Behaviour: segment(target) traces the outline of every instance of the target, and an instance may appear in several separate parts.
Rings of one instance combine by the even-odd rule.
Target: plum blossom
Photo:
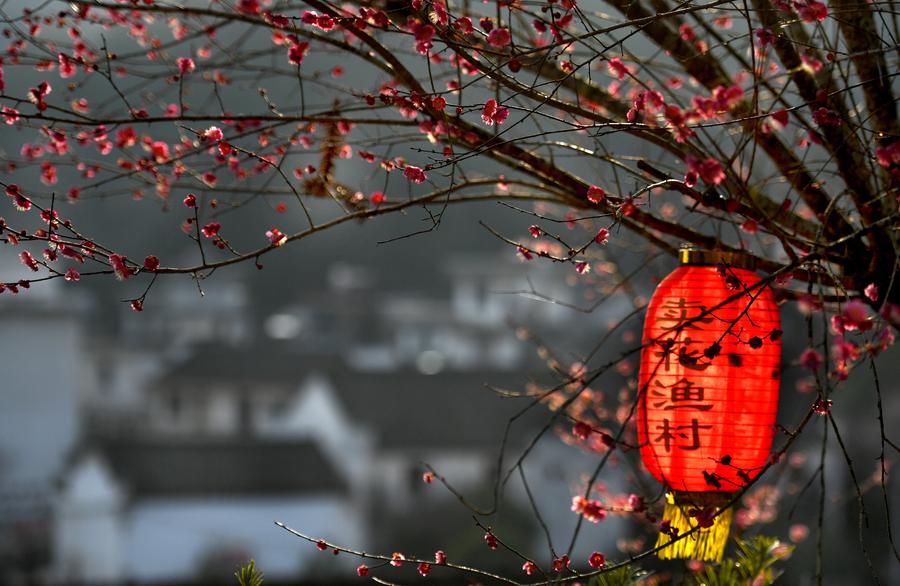
[[[496,48],[502,48],[508,46],[511,42],[511,34],[508,28],[498,28],[490,31],[487,38],[489,45]]]
[[[498,106],[497,100],[492,98],[486,101],[482,111],[482,120],[489,126],[496,124],[500,125],[507,119],[509,112],[507,108],[502,106]]]
[[[153,255],[149,255],[144,259],[143,268],[148,271],[155,271],[159,268],[160,264],[159,258]]]
[[[867,306],[861,299],[854,299],[844,304],[841,314],[842,328],[847,331],[855,331],[853,330],[865,331],[870,330],[873,324]]]
[[[605,557],[602,553],[594,551],[589,557],[588,562],[591,567],[595,569],[602,568],[605,564]]]
[[[597,186],[593,185],[588,188],[587,194],[587,198],[590,202],[595,204],[599,204],[603,202],[606,196],[605,190]]]
[[[27,96],[30,101],[35,104],[39,111],[46,110],[47,106],[45,99],[52,91],[52,88],[48,81],[43,81],[35,88],[30,88]]]
[[[275,246],[281,246],[287,242],[287,236],[278,229],[273,227],[265,233],[271,244]]]
[[[839,116],[835,111],[823,106],[813,111],[812,116],[814,122],[819,126],[840,126],[842,122]]]
[[[812,348],[807,348],[800,354],[799,361],[802,366],[812,371],[818,370],[823,365],[823,357],[818,351]]]
[[[39,271],[39,267],[38,263],[28,251],[22,251],[19,256],[23,265],[27,267],[31,270],[35,272]]]
[[[221,228],[221,224],[216,222],[212,222],[207,224],[201,229],[201,233],[207,238],[212,238],[218,235]]]
[[[196,68],[195,64],[192,58],[181,57],[176,59],[177,66],[181,75],[186,75],[192,73]]]
[[[822,22],[828,15],[828,7],[824,4],[815,0],[803,0],[794,2],[794,7],[803,22],[809,23]]]
[[[6,194],[12,199],[14,205],[18,211],[28,211],[31,209],[32,205],[31,201],[21,193],[19,186],[16,184],[8,184],[5,190]]]
[[[699,178],[709,185],[717,185],[723,182],[726,176],[721,164],[717,160],[710,158],[701,160],[693,156],[689,156],[685,159],[688,166],[688,172],[685,176],[685,183],[690,187],[695,186]]]
[[[301,65],[308,51],[310,44],[305,41],[302,41],[291,44],[288,50],[288,58],[289,62],[295,65]]]
[[[110,254],[108,257],[108,261],[113,269],[117,279],[121,281],[128,279],[131,274],[125,263],[125,257],[117,254]]]
[[[12,125],[19,121],[20,117],[19,114],[21,113],[16,109],[11,107],[5,106],[2,109],[2,113],[4,117],[4,122],[8,125]]]
[[[63,53],[59,53],[58,58],[59,66],[58,71],[61,78],[65,79],[73,77],[76,73],[76,66],[72,59]]]
[[[571,510],[581,515],[587,520],[593,523],[598,523],[606,518],[607,514],[606,510],[600,502],[594,499],[589,499],[581,495],[575,495],[572,500]]]
[[[869,300],[873,302],[877,302],[879,295],[879,291],[877,286],[875,283],[871,283],[864,289],[864,294]]]
[[[408,165],[404,170],[404,176],[410,181],[414,183],[421,183],[425,181],[427,177],[425,172],[422,168],[410,165]]]
[[[620,80],[624,80],[625,76],[629,73],[628,67],[622,62],[620,58],[616,57],[610,59],[607,66],[610,74],[616,77]]]

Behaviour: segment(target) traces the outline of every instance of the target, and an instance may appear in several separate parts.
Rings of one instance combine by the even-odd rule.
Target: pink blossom
[[[474,31],[474,27],[471,18],[467,16],[464,16],[454,21],[453,26],[461,33],[465,35],[470,34]]]
[[[66,271],[64,275],[64,279],[69,282],[76,282],[80,280],[80,274],[75,268],[70,267]]]
[[[13,199],[14,205],[18,211],[28,211],[31,209],[32,205],[31,201],[21,193],[17,184],[8,184],[5,190],[6,194]]]
[[[125,257],[117,254],[109,254],[108,260],[115,273],[117,280],[127,280],[131,274],[125,263]]]
[[[599,204],[603,202],[606,196],[605,190],[597,186],[593,185],[588,188],[587,194],[587,198],[590,202],[595,204]]]
[[[280,246],[287,242],[287,236],[280,231],[280,230],[276,228],[272,228],[266,232],[266,236],[269,240],[272,245],[276,246]]]
[[[605,557],[602,553],[594,551],[589,557],[588,562],[591,567],[595,569],[602,568],[605,564]]]
[[[237,10],[242,13],[251,15],[255,15],[259,14],[261,9],[260,7],[259,0],[238,0],[237,5]]]
[[[879,295],[879,291],[877,286],[875,283],[871,283],[864,289],[864,294],[868,299],[874,303],[878,301]]]
[[[610,59],[608,63],[608,69],[610,74],[616,77],[620,80],[624,80],[625,76],[629,73],[628,67],[622,62],[620,58],[616,57]]]
[[[740,229],[748,234],[754,235],[758,233],[758,224],[755,220],[751,219],[747,219],[741,224]]]
[[[167,143],[160,141],[154,141],[150,147],[151,153],[155,161],[160,164],[167,162],[170,158],[170,152]]]
[[[573,496],[571,510],[582,515],[585,519],[593,523],[598,523],[606,518],[607,514],[606,510],[600,502],[594,499],[588,499],[581,495]]]
[[[819,126],[840,126],[842,122],[840,118],[836,112],[824,106],[813,111],[812,116],[814,122]]]
[[[221,141],[224,137],[223,131],[219,128],[215,126],[211,126],[200,134],[203,140],[214,142]]]
[[[310,44],[306,41],[302,41],[291,44],[288,50],[288,58],[289,62],[295,65],[301,65],[308,51]]]
[[[575,264],[575,269],[578,274],[587,274],[590,272],[591,268],[589,263],[585,261],[577,261]]]
[[[184,57],[175,59],[181,75],[186,75],[191,73],[196,69],[193,59]]]
[[[688,166],[688,173],[685,177],[685,182],[689,184],[696,183],[697,176],[709,185],[717,185],[723,182],[726,176],[721,164],[717,160],[710,158],[702,160],[690,155],[685,159]],[[693,181],[690,180],[693,176]]]
[[[207,224],[201,229],[201,233],[207,238],[212,238],[218,235],[221,228],[221,224],[216,222],[212,222]]]
[[[23,264],[30,269],[35,272],[39,271],[39,266],[37,262],[33,257],[28,251],[23,251],[19,254],[22,264]]]
[[[143,268],[148,271],[155,271],[159,268],[160,264],[159,258],[153,255],[149,255],[144,259]]]
[[[856,330],[865,331],[871,329],[872,324],[867,305],[860,299],[854,299],[844,304],[841,315],[844,329],[850,331]]]
[[[58,70],[61,78],[65,79],[73,77],[76,73],[76,67],[72,59],[63,53],[59,53],[58,56],[59,68]]]
[[[422,168],[414,166],[408,165],[404,170],[404,176],[410,181],[414,183],[421,183],[425,181],[427,177],[425,172]]]
[[[822,354],[812,348],[806,348],[801,354],[799,358],[800,365],[812,371],[816,371],[822,366],[823,360]]]
[[[569,556],[564,554],[561,557],[554,559],[552,563],[553,571],[558,573],[570,567],[570,561]]]
[[[800,524],[795,524],[790,526],[789,531],[789,537],[792,542],[797,543],[804,541],[808,537],[809,533],[809,529],[806,525]]]
[[[506,107],[499,106],[495,99],[492,98],[487,100],[482,111],[482,119],[489,127],[496,123],[496,124],[500,125],[507,119],[509,112]]]
[[[592,429],[590,425],[582,421],[578,421],[573,425],[572,430],[572,435],[579,439],[583,441],[587,440],[590,436]]]
[[[522,568],[525,573],[530,576],[534,574],[538,570],[536,565],[532,560],[528,560],[523,564]]]
[[[435,552],[435,565],[442,565],[446,564],[447,557],[444,551],[440,550]]]
[[[435,33],[434,27],[429,23],[416,25],[413,30],[416,51],[420,54],[425,55],[432,48],[432,40]]]
[[[492,550],[496,550],[498,546],[498,539],[494,536],[492,532],[488,531],[484,536],[484,540],[488,547]]]
[[[5,124],[12,125],[19,121],[20,118],[18,110],[12,107],[4,106],[2,109]]]
[[[607,243],[609,235],[609,230],[605,228],[600,228],[594,239],[595,243],[602,245]]]
[[[876,156],[879,164],[884,167],[887,168],[900,165],[900,139],[888,145],[876,148]]]
[[[803,0],[794,2],[794,7],[803,21],[807,23],[813,23],[823,21],[828,15],[828,9],[826,5],[815,0]]]
[[[831,348],[831,352],[834,359],[840,363],[857,360],[860,355],[860,349],[857,344],[841,335],[834,337]]]
[[[45,100],[46,96],[52,92],[52,88],[48,81],[43,81],[35,88],[30,88],[27,96],[30,101],[36,105],[39,111],[44,111],[47,107]]]
[[[768,29],[761,28],[754,31],[758,42],[761,47],[766,47],[774,43],[776,38],[774,34]]]
[[[508,46],[511,42],[511,34],[508,28],[498,28],[490,31],[487,38],[489,45],[496,48],[502,48]]]

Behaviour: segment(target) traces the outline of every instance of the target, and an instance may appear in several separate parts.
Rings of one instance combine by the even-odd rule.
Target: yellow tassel
[[[733,511],[729,508],[718,513],[711,527],[701,529],[658,551],[657,556],[662,559],[694,559],[704,561],[721,561],[729,535]],[[675,493],[669,492],[666,496],[667,501],[663,518],[669,521],[670,527],[678,530],[678,536],[698,525],[696,518],[689,515],[692,510],[702,511],[708,506],[723,507],[730,499],[730,494],[717,492],[691,493],[681,492]],[[657,542],[657,547],[664,546],[674,539],[666,533],[660,533]]]

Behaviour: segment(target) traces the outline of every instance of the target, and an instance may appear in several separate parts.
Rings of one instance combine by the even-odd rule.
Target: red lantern
[[[731,509],[719,511],[731,499],[730,494],[745,486],[760,473],[768,458],[778,402],[781,351],[779,311],[770,288],[757,285],[760,279],[752,270],[745,255],[686,249],[681,250],[681,265],[660,283],[648,305],[644,329],[638,392],[637,431],[643,463],[668,491],[664,518],[670,529],[660,533],[657,547],[669,543],[677,532],[682,533],[699,525],[702,529],[660,550],[659,557],[721,561],[731,522]]]

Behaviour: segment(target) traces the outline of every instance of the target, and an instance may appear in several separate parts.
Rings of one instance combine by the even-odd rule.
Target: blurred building
[[[458,506],[451,491],[423,483],[426,461],[465,493],[483,489],[492,478],[505,423],[524,403],[502,398],[490,388],[522,390],[529,379],[523,369],[529,349],[515,336],[520,325],[566,333],[571,340],[590,339],[600,324],[596,316],[581,316],[552,304],[523,300],[521,292],[538,290],[569,303],[574,293],[552,276],[514,262],[481,260],[455,259],[442,265],[447,287],[443,297],[392,293],[369,268],[340,264],[331,267],[326,286],[257,320],[249,310],[252,297],[240,275],[205,286],[203,298],[191,279],[162,279],[152,292],[154,309],[138,314],[124,310],[112,335],[85,328],[89,306],[69,304],[63,311],[52,292],[15,300],[15,314],[3,313],[3,327],[25,341],[13,375],[29,393],[4,394],[8,407],[0,415],[10,420],[0,431],[4,504],[0,521],[9,559],[34,559],[31,580],[49,577],[58,584],[201,583],[228,577],[235,563],[254,557],[272,580],[352,572],[350,557],[324,560],[316,549],[298,541],[271,523],[278,519],[313,536],[372,550],[396,538],[390,519],[416,526],[414,511]],[[558,452],[541,449],[536,460],[535,490],[564,502],[567,495],[540,488],[559,479]],[[516,424],[508,449],[521,445],[546,419],[545,411],[535,410]],[[54,355],[52,370],[39,365],[40,346]],[[34,535],[30,553],[22,551],[25,534]],[[38,371],[46,374],[51,384],[36,383]],[[521,489],[509,495],[523,504]],[[526,320],[510,324],[511,314]]]

